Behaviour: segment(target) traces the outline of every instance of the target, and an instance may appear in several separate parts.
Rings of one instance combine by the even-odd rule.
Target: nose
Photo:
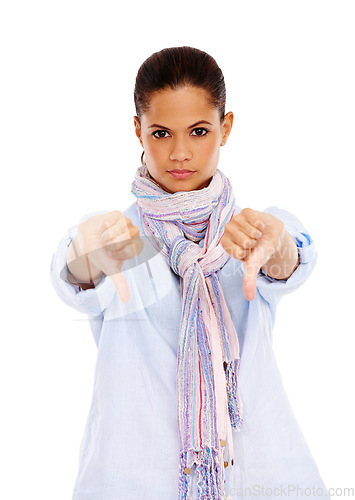
[[[192,155],[190,148],[188,144],[188,141],[183,138],[175,138],[172,142],[170,154],[170,160],[174,160],[182,162],[182,161],[186,160],[191,159]]]

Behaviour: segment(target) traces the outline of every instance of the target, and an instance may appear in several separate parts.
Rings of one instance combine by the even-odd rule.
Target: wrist
[[[293,273],[299,265],[299,256],[296,243],[288,231],[284,228],[283,232],[280,238],[280,244],[275,252],[266,264],[262,266],[263,271],[269,276],[281,280],[288,279]]]
[[[104,273],[89,260],[88,254],[80,251],[80,247],[77,246],[77,242],[74,238],[70,243],[67,254],[67,278],[70,283],[76,285],[85,284],[93,286],[100,282]]]
[[[78,279],[78,277],[74,276],[70,270],[70,269],[67,263],[67,279],[69,283],[83,287],[89,287],[87,288],[95,287],[99,284],[102,278],[104,273],[102,273],[97,276],[93,276],[89,273],[89,281]]]

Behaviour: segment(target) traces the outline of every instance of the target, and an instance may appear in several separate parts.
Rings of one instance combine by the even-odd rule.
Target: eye
[[[196,128],[193,131],[193,132],[196,131],[200,132],[203,131],[206,133],[198,133],[193,135],[202,136],[207,135],[209,131],[205,128]]]
[[[168,137],[168,135],[164,135],[169,133],[165,130],[157,130],[152,133],[153,134],[151,135],[157,139],[162,139]],[[209,132],[206,128],[198,127],[200,128],[196,128],[191,132],[198,132],[194,134],[191,134],[199,137],[207,135]]]
[[[162,134],[169,133],[165,130],[158,130],[152,133],[153,137],[155,137],[157,139],[165,138],[167,136],[163,135],[160,134]],[[158,136],[154,134],[159,134]]]

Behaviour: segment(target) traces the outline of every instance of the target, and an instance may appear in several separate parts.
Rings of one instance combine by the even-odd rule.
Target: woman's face
[[[140,124],[137,116],[134,117],[135,128],[136,134],[140,141],[145,153],[145,162],[150,175],[164,190],[170,193],[197,190],[208,186],[218,166],[220,146],[225,144],[231,130],[233,122],[233,113],[229,112],[225,115],[223,123],[221,124],[218,110],[210,105],[203,89],[188,86],[176,90],[168,89],[154,93],[151,98],[149,110],[141,116]],[[174,176],[170,171],[176,170],[181,172],[184,168],[193,172],[185,178],[178,175]]]

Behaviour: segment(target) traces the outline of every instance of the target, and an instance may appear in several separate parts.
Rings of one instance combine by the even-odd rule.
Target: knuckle
[[[240,212],[247,217],[251,215],[254,212],[253,209],[252,209],[248,207],[245,208]]]
[[[125,259],[126,257],[126,247],[112,247],[111,251],[116,259],[118,260]]]
[[[115,239],[110,240],[110,241],[108,246],[111,251],[119,251],[122,247],[122,243]]]
[[[110,228],[110,223],[108,219],[106,218],[105,218],[101,221],[101,225],[100,229],[103,231],[105,231],[109,226]]]
[[[243,246],[244,248],[249,246],[249,242],[250,242],[249,238],[243,238]]]
[[[221,238],[221,243],[224,249],[228,254],[232,255],[233,249],[233,247],[231,246],[229,241],[225,238],[224,237],[223,242]]]
[[[120,211],[113,211],[105,213],[102,218],[102,223],[106,228],[109,227],[115,222],[121,218],[122,214]]]
[[[111,233],[110,229],[105,229],[102,233],[102,238],[105,240],[110,240],[111,238]]]
[[[127,238],[124,238],[120,235],[118,235],[112,240],[116,247],[117,248],[119,249],[125,247],[129,241]]]
[[[236,258],[238,258],[240,260],[244,259],[247,255],[246,251],[242,250],[240,250],[237,254]]]
[[[234,258],[240,259],[244,258],[245,252],[245,250],[239,246],[234,246],[232,250],[232,254]]]
[[[245,249],[251,246],[252,242],[252,240],[250,238],[246,237],[244,237],[242,241],[242,245],[243,249]]]
[[[225,250],[229,250],[230,251],[232,246],[231,245],[231,239],[224,233],[222,236],[220,241]]]
[[[261,232],[258,230],[254,230],[251,237],[255,239],[259,238],[261,236]]]
[[[239,259],[243,257],[242,256],[244,252],[240,247],[235,247],[233,251],[233,255],[234,257]]]

